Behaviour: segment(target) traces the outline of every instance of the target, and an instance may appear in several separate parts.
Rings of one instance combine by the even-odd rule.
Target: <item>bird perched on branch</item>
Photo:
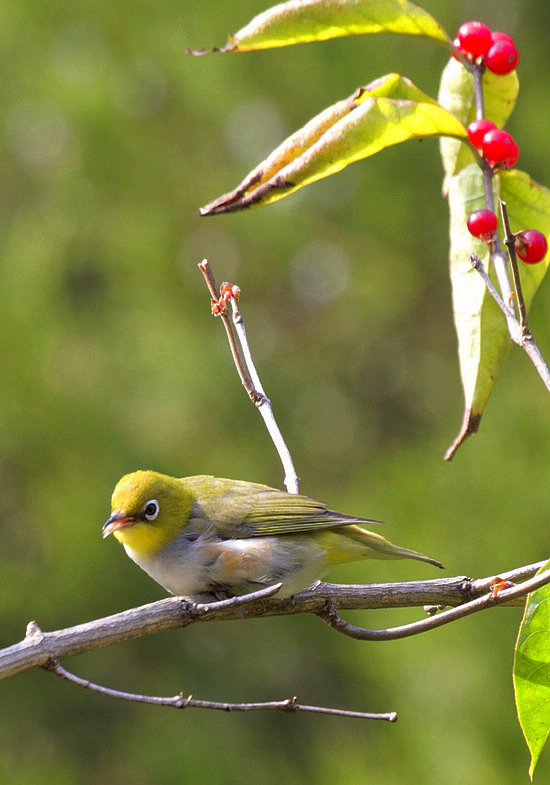
[[[264,485],[203,475],[178,479],[151,471],[138,471],[122,477],[113,493],[111,514],[103,527],[103,537],[113,534],[123,545],[128,556],[169,592],[185,596],[207,593],[241,595],[281,582],[280,597],[287,597],[314,583],[336,565],[364,559],[415,559],[443,567],[438,561],[415,551],[394,545],[383,537],[363,528],[363,524],[376,524],[380,522],[350,516],[330,510],[325,504],[301,495],[290,494]]]

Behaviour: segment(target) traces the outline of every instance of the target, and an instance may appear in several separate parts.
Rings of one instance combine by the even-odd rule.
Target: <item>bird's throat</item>
[[[113,536],[122,544],[133,551],[144,556],[153,555],[166,544],[170,532],[164,531],[159,527],[146,522],[137,522],[131,525],[122,527],[113,532]]]

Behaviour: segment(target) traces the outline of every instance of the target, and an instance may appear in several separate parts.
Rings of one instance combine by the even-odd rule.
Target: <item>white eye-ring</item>
[[[143,508],[143,513],[146,520],[151,521],[155,520],[157,518],[160,508],[159,504],[157,500],[154,499],[147,501]]]

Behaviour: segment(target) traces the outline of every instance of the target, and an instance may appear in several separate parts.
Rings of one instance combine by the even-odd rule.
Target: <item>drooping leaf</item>
[[[387,147],[410,139],[444,135],[466,139],[466,130],[460,122],[407,79],[396,74],[390,74],[358,90],[352,96],[326,109],[284,142],[248,175],[238,187],[200,209],[202,216],[233,211],[278,200],[306,185],[341,170],[350,163],[374,154]]]
[[[350,35],[389,32],[420,36],[432,39],[450,46],[450,39],[437,21],[421,7],[407,0],[291,0],[277,5],[256,16],[247,25],[231,36],[223,49],[214,51],[237,52],[277,47]],[[204,50],[189,52],[196,55],[206,54]]]
[[[550,586],[546,585],[528,595],[527,601],[516,645],[514,662],[513,677],[516,703],[519,719],[531,756],[529,774],[532,780],[535,767],[550,731]],[[549,563],[543,569],[548,569]]]
[[[489,258],[487,246],[471,236],[466,227],[467,218],[470,213],[485,206],[481,169],[474,164],[470,164],[448,179],[451,243],[450,256],[454,317],[458,340],[460,370],[465,402],[462,426],[457,437],[445,456],[449,460],[467,436],[477,431],[481,417],[497,377],[511,345],[504,316],[488,292],[480,275],[470,265],[470,253],[476,253],[488,270]],[[550,191],[532,180],[527,174],[518,170],[501,172],[494,179],[495,200],[498,195],[506,202],[512,231],[516,232],[527,227],[537,229],[546,235],[550,236]],[[525,301],[528,309],[547,270],[550,259],[549,254],[539,264],[527,265],[519,261],[521,282]]]
[[[505,352],[509,347],[504,317],[488,293],[480,275],[471,267],[470,254],[475,252],[488,270],[489,262],[487,245],[473,238],[467,230],[467,218],[470,213],[485,206],[482,173],[477,164],[469,164],[447,180],[450,217],[450,269],[455,327],[457,331],[459,363],[465,402],[464,417],[459,435],[445,456],[449,460],[465,437],[476,431],[496,375],[505,358]],[[494,185],[498,188],[499,182],[495,177]]]
[[[475,119],[474,85],[472,73],[452,57],[444,70],[441,78],[438,99],[439,103],[456,117],[466,126]],[[483,88],[485,108],[484,116],[500,128],[504,127],[515,105],[519,89],[519,84],[516,71],[503,75],[494,74],[486,70],[483,76]],[[473,154],[469,147],[458,140],[443,137],[440,142],[440,146],[444,169],[447,176],[457,174],[461,169],[474,161]]]

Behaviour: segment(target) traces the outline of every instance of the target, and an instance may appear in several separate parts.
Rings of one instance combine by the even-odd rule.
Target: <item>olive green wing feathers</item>
[[[210,530],[223,539],[300,534],[346,527],[346,534],[361,547],[360,558],[412,558],[442,567],[440,562],[415,551],[395,545],[379,535],[362,528],[366,524],[379,524],[376,520],[353,517],[331,510],[323,503],[305,496],[292,494],[263,485],[239,481],[221,479],[207,476],[198,476],[180,480],[196,500],[186,531],[199,533]],[[354,558],[359,558],[359,553],[354,550]],[[343,561],[351,560],[348,555]]]
[[[380,521],[353,517],[330,510],[322,503],[303,496],[295,496],[268,488],[265,492],[257,494],[255,506],[246,516],[238,527],[234,536],[243,537],[295,534],[307,532],[316,532],[344,527],[347,537],[340,540],[339,548],[343,553],[349,549],[344,548],[342,540],[352,540],[360,546],[362,558],[368,555],[373,558],[409,558],[430,563],[442,569],[443,565],[437,560],[413,550],[395,545],[380,535],[363,528],[364,524],[380,524]],[[349,562],[349,556],[341,560]]]
[[[353,517],[330,510],[323,503],[304,496],[285,494],[284,492],[271,490],[258,494],[253,507],[245,517],[240,527],[243,531],[243,536],[257,536],[301,533],[357,524],[378,524],[378,521]]]
[[[328,509],[325,504],[305,496],[292,494],[260,484],[216,478],[202,475],[181,480],[197,499],[189,526],[194,530],[200,530],[213,525],[220,536],[242,538],[246,537],[279,535],[301,533],[357,524],[379,524],[379,521],[348,516]]]

